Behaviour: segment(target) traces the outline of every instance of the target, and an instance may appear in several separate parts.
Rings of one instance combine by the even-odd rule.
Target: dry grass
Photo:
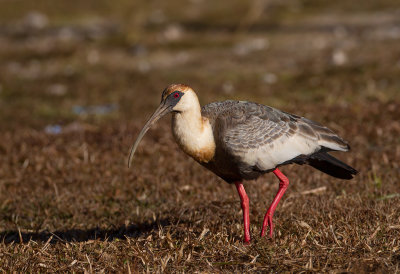
[[[22,1],[12,14],[8,2],[3,2],[0,30],[0,261],[0,270],[26,272],[85,271],[162,272],[235,272],[252,271],[279,272],[399,272],[400,258],[400,121],[400,24],[396,1],[368,1],[361,11],[347,1],[339,1],[335,6],[307,1],[286,2],[266,1],[265,10],[256,20],[241,22],[236,17],[248,8],[240,1],[210,5],[203,1],[173,2],[153,6],[145,1],[123,1],[112,6],[100,0],[94,10],[89,1],[75,7],[62,0],[56,7],[44,0],[34,8],[48,15],[49,22],[40,28],[34,28],[22,20],[31,7],[30,1]],[[340,181],[307,167],[289,166],[282,169],[292,183],[275,213],[276,232],[274,240],[259,237],[262,218],[278,187],[278,180],[271,174],[246,184],[251,203],[252,245],[242,245],[242,223],[239,198],[234,187],[223,182],[188,158],[179,150],[170,133],[169,119],[163,119],[146,136],[140,145],[132,170],[126,167],[127,153],[139,130],[158,103],[162,88],[172,82],[189,83],[198,91],[202,103],[231,98],[252,100],[274,106],[327,124],[351,143],[353,152],[337,155],[361,171],[353,181]],[[111,104],[119,107],[103,114],[76,114],[76,106],[89,106]],[[58,123],[63,130],[59,135],[46,133],[45,126]]]

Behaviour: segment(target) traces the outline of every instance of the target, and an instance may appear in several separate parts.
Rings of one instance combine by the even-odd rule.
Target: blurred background
[[[91,120],[124,119],[148,117],[148,107],[154,108],[159,101],[161,90],[170,83],[187,83],[194,87],[203,103],[231,98],[252,100],[290,110],[301,108],[303,115],[308,111],[301,104],[348,107],[355,108],[371,102],[388,102],[399,94],[400,46],[400,6],[397,0],[371,1],[334,1],[301,0],[285,1],[266,0],[209,2],[201,0],[145,1],[43,1],[3,0],[0,4],[0,76],[1,128],[11,128],[18,125],[39,128],[49,124],[64,126],[73,121]],[[49,131],[60,129],[49,127]]]
[[[222,269],[232,270],[267,269],[275,271],[322,270],[336,269],[394,272],[400,261],[394,254],[399,250],[400,105],[400,2],[396,0],[256,0],[242,1],[168,0],[69,1],[61,0],[0,0],[0,243],[0,254],[14,254],[0,258],[5,268],[18,270],[47,265],[48,269],[81,271],[88,268],[87,260],[94,263],[94,270],[109,269],[126,271],[125,262],[132,262],[139,270],[190,269],[215,270],[219,262],[240,261],[233,266],[223,264]],[[173,141],[169,118],[162,119],[145,137],[138,150],[133,168],[129,171],[126,166],[129,148],[147,119],[159,104],[162,90],[170,83],[190,84],[197,93],[202,104],[219,100],[234,99],[255,101],[321,122],[350,142],[353,151],[337,156],[362,172],[350,183],[333,179],[306,167],[290,166],[283,169],[293,183],[276,211],[277,244],[262,242],[246,254],[230,245],[240,243],[242,235],[239,201],[235,190],[185,156]],[[251,214],[256,236],[265,210],[277,189],[276,179],[269,174],[246,187],[253,204]],[[171,246],[162,234],[163,229],[171,232],[170,236],[180,243]],[[74,241],[88,242],[86,251],[81,249]],[[156,251],[147,245],[153,242],[160,246]],[[164,266],[166,254],[172,254],[171,260]],[[339,231],[336,237],[327,221]],[[13,247],[12,242],[25,243]],[[42,254],[45,245],[48,255]],[[122,242],[112,242],[116,237]]]

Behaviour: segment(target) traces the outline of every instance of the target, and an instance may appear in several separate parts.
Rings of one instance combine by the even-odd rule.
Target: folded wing
[[[236,158],[238,162],[258,170],[263,171],[271,170],[280,165],[290,163],[292,159],[294,163],[301,155],[305,160],[309,156],[319,151],[326,151],[335,150],[346,151],[350,148],[347,143],[331,130],[315,122],[302,117],[283,112],[273,108],[255,103],[238,101],[228,101],[218,106],[219,110],[212,113],[217,113],[215,120],[215,133],[222,147],[226,150],[227,154]]]

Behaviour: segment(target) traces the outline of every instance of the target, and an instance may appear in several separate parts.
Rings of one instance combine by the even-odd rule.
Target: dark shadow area
[[[98,228],[82,229],[77,229],[63,230],[51,232],[52,231],[32,232],[21,232],[17,230],[7,231],[0,232],[0,238],[3,243],[10,244],[14,242],[17,243],[27,243],[31,240],[38,242],[47,242],[52,237],[50,241],[51,244],[55,244],[59,242],[83,242],[91,240],[111,241],[115,239],[126,239],[126,237],[134,238],[138,238],[144,234],[146,234],[161,227],[172,225],[176,225],[177,220],[171,219],[163,219],[148,223],[134,224],[127,226],[124,225],[114,229],[102,229]]]

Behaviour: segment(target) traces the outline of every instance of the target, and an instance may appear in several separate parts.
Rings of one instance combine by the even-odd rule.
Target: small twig
[[[85,254],[88,262],[89,264],[90,273],[93,273],[93,270],[91,262],[87,254]]]
[[[208,228],[204,228],[199,238],[199,240],[202,240],[204,237],[209,231],[209,229]]]
[[[255,256],[254,257],[250,263],[253,264],[254,264],[259,256],[259,254],[258,254]]]
[[[53,235],[51,235],[48,240],[47,240],[45,244],[41,250],[43,252],[47,249],[50,243],[53,238]]]
[[[340,246],[340,244],[337,238],[333,229],[333,227],[334,226],[330,225],[330,229],[333,235],[334,239],[334,240],[336,243],[336,244]]]
[[[57,235],[52,232],[50,232],[52,236],[53,235],[54,236],[61,241],[65,243],[68,243],[66,241],[61,238]]]
[[[380,227],[379,225],[377,228],[373,233],[368,239],[368,243],[369,242],[374,239],[381,228]]]
[[[301,192],[302,195],[312,194],[316,194],[321,193],[326,191],[327,187],[325,186],[321,187],[320,187],[313,189]]]
[[[23,243],[23,239],[21,231],[19,227],[18,226],[18,230],[20,242],[22,244]]]

